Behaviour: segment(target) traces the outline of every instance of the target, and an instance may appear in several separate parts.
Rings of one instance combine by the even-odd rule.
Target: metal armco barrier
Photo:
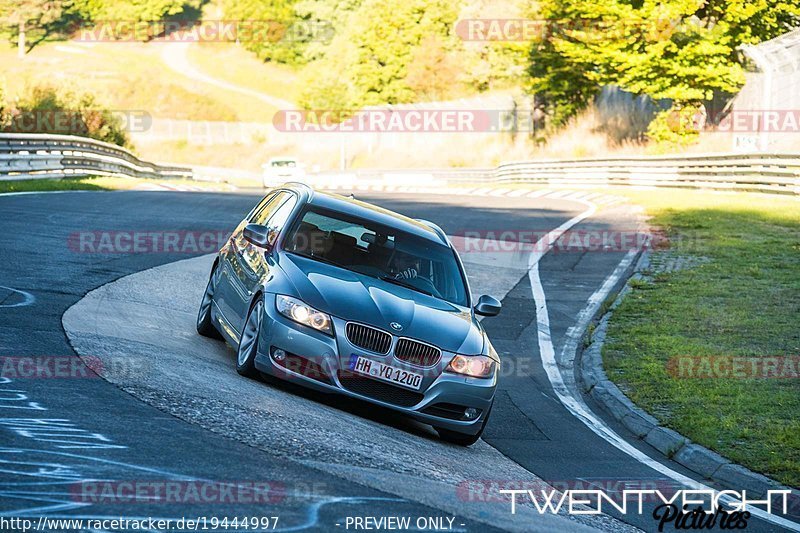
[[[431,186],[468,184],[500,186],[521,183],[551,187],[594,187],[617,186],[672,187],[755,191],[769,193],[800,194],[800,154],[719,154],[676,156],[637,156],[621,158],[600,158],[565,160],[542,160],[505,163],[493,169],[456,169],[394,170],[360,169],[344,172],[328,172],[310,176],[309,182],[332,188],[396,186],[419,186],[421,181]]]
[[[61,135],[0,133],[0,180],[49,179],[103,175],[164,179],[177,178],[192,178],[192,169],[185,167],[160,165],[140,160],[129,151],[112,144],[84,137]]]
[[[570,186],[581,185],[597,186],[618,185],[670,187],[686,187],[757,191],[775,193],[800,194],[800,154],[759,154],[723,154],[672,156],[651,156],[518,162],[502,164],[492,172],[491,182],[500,183],[520,182]]]
[[[358,169],[309,175],[307,181],[316,185],[333,188],[383,185],[390,186],[476,183],[498,185],[516,183],[526,183],[547,186],[618,186],[679,187],[757,191],[771,193],[800,194],[800,154],[782,153],[753,153],[749,154],[720,154],[672,156],[639,156],[562,160],[545,160],[504,163],[493,169]],[[115,145],[81,137],[43,134],[0,134],[0,180],[50,178],[56,179],[69,176],[118,175],[145,178],[192,178],[204,180],[227,181],[234,176],[261,184],[257,173],[209,167],[197,167],[194,171],[187,167],[158,165],[140,160],[130,152]]]

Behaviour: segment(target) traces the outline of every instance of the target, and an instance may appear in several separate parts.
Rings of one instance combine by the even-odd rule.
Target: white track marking
[[[574,192],[575,191],[569,190],[561,190],[553,192],[547,195],[548,198],[552,198],[559,199],[563,198],[568,195]]]
[[[617,203],[621,201],[622,200],[618,197],[614,196],[604,196],[594,202],[598,204],[604,205],[613,203]]]
[[[540,189],[542,190],[537,190],[525,195],[529,198],[534,198],[544,196],[552,192],[552,190],[548,189]]]
[[[54,194],[75,193],[79,193],[96,192],[98,191],[86,190],[57,190],[53,191],[26,191],[10,192],[0,193],[0,197],[7,196],[35,195],[38,194]]]
[[[718,491],[682,474],[655,460],[633,446],[620,436],[595,414],[591,410],[580,395],[576,394],[566,385],[555,357],[555,351],[551,336],[549,317],[544,289],[540,278],[538,264],[540,260],[551,248],[560,235],[596,212],[598,206],[585,200],[573,200],[587,206],[587,210],[567,221],[543,237],[545,247],[536,246],[536,250],[529,256],[529,277],[536,309],[538,342],[542,364],[555,393],[566,409],[596,434],[637,461],[685,486],[698,490]],[[596,292],[590,297],[588,307],[599,306],[623,274],[625,269],[620,267],[629,260],[630,252]],[[759,508],[748,507],[748,511],[754,516],[792,531],[800,531],[800,524],[769,513]],[[592,316],[590,310],[585,308],[579,316]],[[720,498],[723,502],[732,502],[731,498],[724,495]]]
[[[584,201],[588,201],[599,197],[603,195],[600,193],[591,193],[581,199]]]
[[[590,193],[588,193],[584,191],[575,191],[568,195],[563,198],[563,199],[568,200],[579,200],[583,198],[589,194]]]
[[[0,289],[5,289],[13,293],[19,294],[22,298],[22,301],[17,303],[9,304],[0,303],[0,308],[10,308],[27,306],[35,303],[36,299],[31,293],[18,289],[6,286],[0,286]]]

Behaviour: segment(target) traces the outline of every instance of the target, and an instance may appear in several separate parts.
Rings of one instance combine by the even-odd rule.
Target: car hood
[[[392,333],[424,341],[435,345],[446,351],[471,355],[483,353],[484,337],[480,325],[474,320],[469,310],[406,288],[394,285],[381,280],[292,254],[281,254],[280,266],[297,296],[313,307],[345,320],[365,323]],[[390,322],[398,322],[404,328],[399,332],[392,330]]]

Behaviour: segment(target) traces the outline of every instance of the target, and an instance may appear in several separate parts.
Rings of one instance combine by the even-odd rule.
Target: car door
[[[230,302],[233,314],[239,319],[235,324],[238,332],[246,317],[253,294],[257,291],[268,277],[270,266],[265,250],[248,242],[243,236],[243,232],[239,232],[232,241],[233,254],[230,261],[231,269],[231,289]],[[297,203],[297,198],[294,193],[287,191],[280,191],[260,209],[255,211],[249,222],[266,226],[278,231],[283,228]]]
[[[278,191],[265,196],[256,206],[240,223],[234,230],[220,253],[220,273],[214,297],[216,303],[226,322],[238,332],[240,320],[238,315],[240,306],[237,301],[241,299],[241,290],[238,272],[239,266],[238,252],[243,240],[242,233],[245,227],[255,215],[266,209],[276,198]]]

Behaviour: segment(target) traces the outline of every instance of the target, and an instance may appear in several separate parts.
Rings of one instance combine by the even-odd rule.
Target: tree
[[[348,27],[350,16],[357,11],[361,4],[361,0],[298,0],[293,6],[296,23],[308,28],[308,38],[299,44],[300,53],[298,64],[305,64],[322,58],[326,53],[331,42],[336,34],[341,32]]]
[[[306,90],[301,96],[301,104],[307,107],[320,109],[320,102],[330,103],[330,95],[322,93],[319,88],[335,85],[343,99],[336,104],[336,109],[356,109],[364,106],[413,102],[418,95],[409,83],[409,68],[422,41],[432,36],[438,37],[445,51],[452,49],[456,43],[452,30],[459,6],[446,0],[365,0],[348,19],[347,27],[335,36],[322,59],[308,64],[304,78]]]
[[[187,7],[198,7],[201,2],[197,0],[73,0],[76,10],[87,20],[109,22],[152,22],[161,21],[166,17],[180,13]]]
[[[440,39],[434,34],[423,39],[420,44],[414,51],[407,70],[406,81],[418,99],[431,100],[445,100],[451,95],[454,85],[454,80],[459,79],[460,69],[454,54],[448,51]]]
[[[295,40],[291,32],[296,19],[293,8],[294,0],[224,0],[223,7],[226,18],[233,21],[241,21],[253,26],[254,30],[251,35],[245,35],[242,44],[248,49],[254,52],[261,60],[294,64],[298,63],[302,53],[301,43]]]
[[[72,9],[84,23],[96,23],[102,25],[108,37],[123,39],[149,40],[165,29],[159,24],[174,16],[178,19],[197,17],[202,0],[72,0]]]
[[[43,30],[62,16],[62,9],[63,3],[56,0],[0,0],[0,17],[4,25],[11,27],[17,38],[18,55],[21,59],[26,54],[27,38],[29,31]]]
[[[776,0],[638,0],[541,0],[540,14],[552,24],[553,32],[532,45],[531,57],[532,91],[547,95],[562,112],[561,121],[586,105],[601,86],[614,84],[634,94],[673,100],[676,109],[691,108],[712,97],[715,92],[734,93],[743,85],[745,76],[737,48],[742,43],[757,43],[781,34],[800,23],[800,4]],[[669,115],[660,113],[661,120]]]
[[[460,78],[465,85],[481,92],[499,88],[518,87],[525,82],[525,75],[529,51],[529,43],[522,37],[507,40],[501,39],[495,40],[471,39],[468,30],[470,21],[524,20],[529,18],[531,8],[525,0],[464,0],[464,4],[459,13],[456,31],[462,42],[457,52],[462,70]]]
[[[7,132],[68,134],[88,137],[123,146],[129,146],[129,139],[122,120],[104,106],[90,93],[72,90],[68,87],[45,85],[38,85],[26,88],[25,92],[11,104],[5,104],[0,90],[0,131]]]

